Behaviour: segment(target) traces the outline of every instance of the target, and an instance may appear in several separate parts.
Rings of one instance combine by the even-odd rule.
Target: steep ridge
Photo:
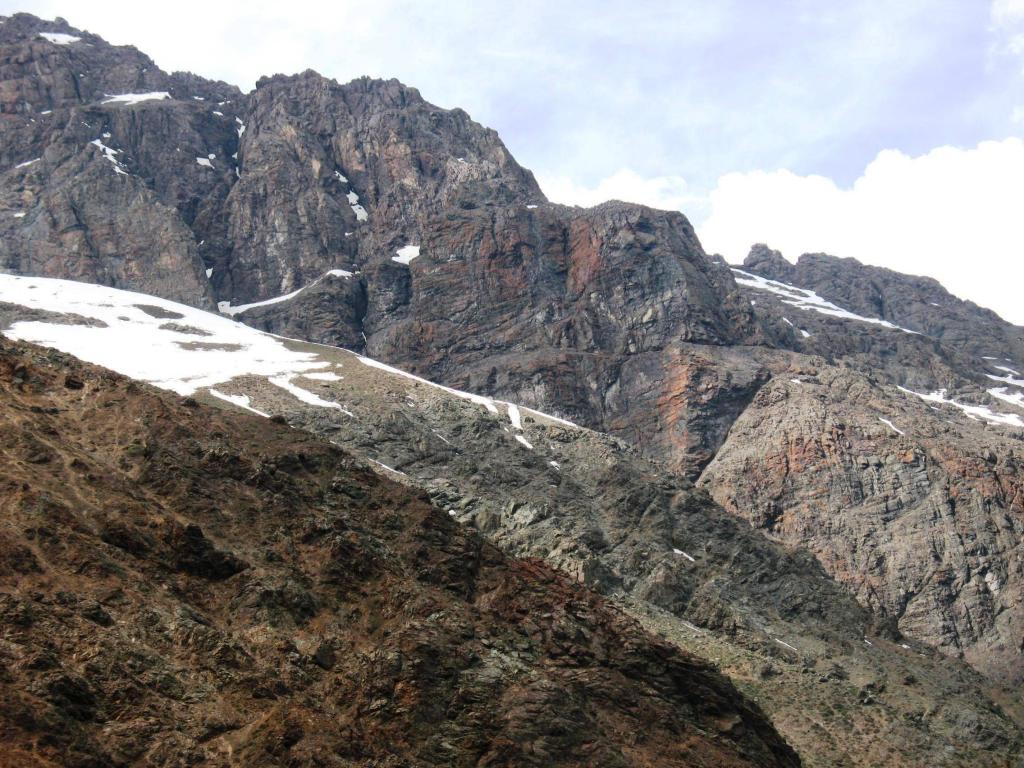
[[[37,278],[0,276],[0,325],[8,335],[44,342],[213,404],[277,416],[329,438],[392,479],[427,492],[448,517],[476,529],[510,553],[545,558],[576,579],[619,601],[625,610],[682,647],[712,659],[762,705],[809,765],[903,765],[925,757],[930,765],[1000,765],[1021,749],[1018,700],[991,688],[978,675],[916,643],[901,640],[884,618],[863,610],[828,577],[810,555],[775,544],[725,512],[683,478],[666,473],[620,441],[521,406],[442,387],[351,352],[271,337],[219,316],[157,298],[96,286]]]
[[[1010,355],[1013,360],[1024,361],[1024,328],[1007,323],[992,311],[955,297],[932,278],[905,275],[883,268],[865,265],[852,258],[841,259],[824,254],[803,254],[793,266],[777,252],[757,244],[744,261],[743,268],[761,276],[815,291],[854,312],[886,321],[914,330],[947,346],[961,348],[974,357]]]
[[[230,414],[187,402],[50,351],[0,341],[0,417],[6,438],[0,468],[4,525],[0,607],[3,623],[0,723],[6,765],[240,764],[255,765],[610,765],[795,766],[799,761],[755,707],[707,665],[642,632],[636,622],[540,563],[510,560],[417,495],[357,467],[342,451],[299,431],[254,416]]]

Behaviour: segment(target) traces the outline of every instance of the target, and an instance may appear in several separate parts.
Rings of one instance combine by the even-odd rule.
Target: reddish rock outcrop
[[[874,384],[857,374],[824,367],[777,379],[761,390],[732,428],[726,441],[700,480],[726,509],[789,543],[809,548],[833,577],[847,585],[863,604],[894,618],[902,631],[962,657],[994,678],[1017,682],[1024,678],[1021,632],[1024,621],[1024,489],[1019,440],[967,419],[951,408],[935,411],[913,395]]]

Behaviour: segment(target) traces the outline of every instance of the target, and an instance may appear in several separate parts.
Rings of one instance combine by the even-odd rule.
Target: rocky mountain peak
[[[774,250],[764,243],[759,243],[752,246],[742,265],[744,269],[769,278],[786,282],[791,282],[794,269],[793,265],[783,257],[780,251]]]

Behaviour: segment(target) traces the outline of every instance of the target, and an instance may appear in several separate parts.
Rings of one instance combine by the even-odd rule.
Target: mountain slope
[[[704,765],[798,765],[798,760],[756,709],[706,665],[643,633],[635,622],[538,562],[510,560],[417,495],[359,468],[330,444],[265,419],[197,406],[55,353],[0,341],[0,418],[3,422],[2,514],[3,701],[0,718],[6,765],[246,764],[251,765]]]
[[[968,668],[900,638],[888,620],[857,606],[808,554],[775,544],[730,515],[685,480],[642,458],[620,441],[521,406],[443,387],[344,350],[270,337],[232,320],[161,299],[98,286],[36,278],[0,276],[0,325],[8,335],[49,344],[211,404],[283,418],[350,450],[371,468],[403,484],[424,490],[449,517],[475,529],[510,553],[544,558],[574,578],[616,599],[623,609],[682,647],[713,659],[770,713],[808,765],[904,765],[925,755],[933,766],[997,766],[1021,750],[1019,701],[994,689]]]

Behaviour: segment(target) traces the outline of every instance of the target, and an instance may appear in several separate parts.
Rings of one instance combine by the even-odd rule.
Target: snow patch
[[[404,265],[409,265],[413,259],[417,258],[420,254],[420,247],[413,245],[406,245],[396,251],[396,256],[392,257],[393,261],[400,263]]]
[[[985,374],[987,378],[992,379],[990,380],[1006,383],[1016,387],[1024,388],[1024,379],[1017,379],[1010,375],[1004,376],[997,376],[990,374]]]
[[[338,269],[329,271],[309,284],[287,294],[269,299],[242,305],[233,306],[227,301],[218,302],[218,311],[222,314],[234,316],[257,307],[267,306],[290,300],[294,298],[304,291],[320,283],[325,277],[330,276],[348,278],[352,277],[354,273]]]
[[[314,372],[299,374],[304,378],[319,381],[324,381],[333,382],[342,380],[343,377],[329,371],[327,372]]]
[[[514,436],[517,441],[528,449],[532,450],[534,446],[521,435],[517,434]]]
[[[212,387],[207,390],[212,396],[233,404],[246,410],[269,419],[269,414],[251,407],[249,395],[232,395],[220,392]]]
[[[888,426],[892,430],[897,433],[901,435],[905,435],[905,433],[894,425],[890,420],[883,418],[879,417],[879,421]]]
[[[521,431],[523,429],[521,419],[521,414],[517,405],[509,403],[507,407],[509,418],[514,428]]]
[[[207,167],[213,169],[214,167],[210,159],[202,157],[196,157],[196,162],[201,166]]]
[[[42,158],[36,158],[17,164],[14,168],[23,168],[28,167],[35,163],[39,162]]]
[[[961,411],[970,418],[977,420],[983,420],[995,424],[1024,428],[1024,419],[1019,415],[994,412],[986,406],[973,405],[961,403],[946,398],[946,390],[942,389],[928,394],[920,393],[898,386],[899,391],[919,397],[927,402],[939,403],[953,406]]]
[[[292,379],[300,374],[292,374],[288,375],[275,376],[268,379],[269,382],[287,391],[301,401],[311,405],[338,410],[350,416],[355,416],[351,412],[345,409],[338,403],[331,401],[325,400],[307,390],[301,388],[292,383]]]
[[[149,92],[147,93],[131,93],[115,95],[106,94],[106,98],[100,103],[105,104],[135,105],[147,101],[171,99],[169,92]]]
[[[695,562],[695,558],[690,555],[684,551],[677,548],[673,548],[673,553],[681,556],[685,558],[691,562]]]
[[[373,463],[381,467],[390,472],[403,476],[407,476],[407,474],[399,470],[393,468],[379,461],[372,459],[368,459]]]
[[[1024,408],[1024,393],[1018,392],[1009,392],[1007,387],[1000,387],[987,390],[988,394],[996,398],[1021,408]]]
[[[56,45],[66,45],[81,41],[80,37],[75,36],[65,33],[43,32],[38,35]]]
[[[44,321],[20,321],[3,332],[10,338],[57,348],[90,363],[106,367],[127,376],[185,396],[244,375],[290,378],[297,374],[327,368],[329,364],[313,353],[290,350],[280,339],[222,316],[148,295],[74,281],[0,274],[0,301],[50,312],[71,314],[102,321],[102,326],[71,325]],[[168,313],[173,313],[175,322],[202,330],[205,334],[198,343],[196,336],[165,328]],[[163,311],[152,314],[152,308]]]
[[[364,221],[368,218],[368,214],[363,206],[359,204],[359,195],[353,191],[349,191],[346,196],[352,210],[356,217],[357,221]]]
[[[574,429],[583,429],[580,426],[566,419],[543,412],[524,406],[519,406],[521,411],[538,416],[543,418]]]
[[[106,158],[112,163],[115,173],[122,175],[129,175],[124,169],[123,165],[117,160],[116,155],[122,152],[107,146],[99,139],[95,139],[89,143],[99,148]]]

